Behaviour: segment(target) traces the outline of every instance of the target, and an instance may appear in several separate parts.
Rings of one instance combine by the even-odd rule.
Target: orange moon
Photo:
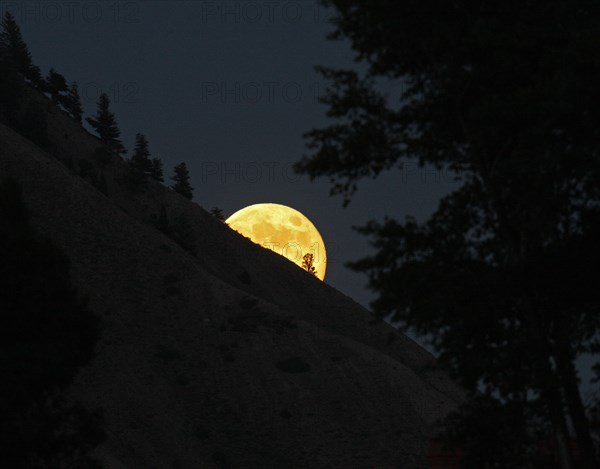
[[[254,242],[285,257],[302,268],[303,256],[309,253],[313,254],[314,265],[318,279],[324,280],[326,268],[326,251],[322,237],[311,221],[304,215],[296,210],[284,205],[269,203],[262,203],[248,206],[236,212],[225,221],[232,229],[249,238]]]

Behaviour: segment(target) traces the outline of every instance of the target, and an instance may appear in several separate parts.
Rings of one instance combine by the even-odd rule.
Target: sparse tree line
[[[88,454],[105,438],[101,415],[69,402],[63,393],[80,367],[88,362],[99,335],[97,319],[70,283],[68,261],[61,251],[30,227],[19,184],[11,179],[0,182],[0,249],[3,261],[0,270],[4,287],[0,298],[0,319],[3,323],[4,338],[0,342],[0,435],[0,467],[78,467],[90,469],[100,467]],[[53,68],[45,77],[34,63],[14,16],[6,11],[0,26],[0,121],[62,161],[81,177],[87,179],[107,196],[108,185],[102,169],[127,152],[120,136],[120,130],[106,94],[99,96],[96,115],[84,119],[95,131],[102,143],[89,158],[73,159],[60,154],[48,138],[47,114],[51,107],[61,109],[78,124],[83,124],[84,115],[77,82],[70,82]],[[144,190],[148,179],[164,183],[163,164],[160,158],[152,157],[146,137],[138,132],[133,153],[128,161],[124,182],[129,189]],[[163,207],[156,225],[184,248],[193,253],[195,237],[190,223],[183,214],[169,219]],[[189,173],[185,162],[175,166],[170,188],[188,199],[194,198]],[[29,91],[29,87],[48,96],[52,104],[45,105]],[[44,341],[35,338],[41,334],[45,337]],[[46,314],[49,307],[55,315]],[[30,354],[23,354],[24,346]]]
[[[77,123],[83,124],[83,110],[77,81],[70,82],[52,67],[45,78],[39,68],[33,63],[31,54],[14,17],[9,11],[4,13],[0,35],[0,120],[13,128],[27,138],[48,150],[52,150],[48,140],[47,129],[47,120],[45,111],[37,101],[23,99],[26,84],[49,96],[53,104],[64,111]],[[110,99],[106,93],[102,93],[98,98],[96,115],[85,120],[96,132],[107,153],[101,148],[93,156],[105,166],[113,156],[123,157],[127,151],[120,137],[121,133],[114,114],[110,108]],[[138,133],[135,138],[135,147],[133,156],[127,161],[129,170],[125,180],[126,186],[135,191],[143,190],[147,178],[164,183],[163,164],[160,158],[151,158],[148,141],[143,134]],[[170,188],[190,200],[194,197],[186,162],[182,162],[174,167]],[[86,164],[79,160],[81,168],[76,168],[80,175],[87,174],[99,189],[106,193],[106,181],[102,182],[103,176],[89,170]]]

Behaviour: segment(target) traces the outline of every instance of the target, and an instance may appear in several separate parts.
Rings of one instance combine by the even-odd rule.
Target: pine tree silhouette
[[[107,95],[104,93],[101,94],[97,103],[98,108],[95,118],[87,118],[86,121],[95,129],[99,136],[101,141],[117,155],[120,156],[126,153],[126,150],[120,138],[120,131],[118,127],[113,113],[109,111],[110,101]]]
[[[23,38],[19,27],[13,15],[9,12],[5,12],[2,22],[2,31],[0,34],[0,42],[7,55],[17,69],[25,78],[29,80],[35,85],[41,89],[43,81],[39,68],[33,64],[30,52]]]
[[[65,105],[71,117],[75,120],[80,124],[82,123],[82,117],[83,113],[81,101],[78,88],[78,85],[76,81],[74,81],[69,88],[67,96],[65,100]]]
[[[306,270],[310,273],[316,276],[316,270],[314,266],[314,256],[312,253],[308,253],[303,256],[303,259],[302,268]]]
[[[22,101],[23,89],[22,78],[12,60],[8,55],[7,49],[1,40],[0,43],[0,120],[15,128],[17,124],[18,111]]]
[[[150,154],[148,146],[148,142],[145,136],[141,133],[137,133],[135,139],[136,137],[136,142],[134,152],[131,159],[131,162],[134,168],[141,172],[145,174],[151,174],[152,170],[152,163],[150,159]]]
[[[159,182],[164,182],[163,171],[163,165],[162,161],[158,158],[153,158],[151,161],[151,165],[150,174],[153,179]]]
[[[190,178],[188,170],[185,161],[174,167],[174,175],[171,179],[175,184],[171,186],[174,191],[191,200],[193,197],[193,189],[189,182]]]
[[[65,96],[60,93],[67,93],[69,90],[65,77],[61,74],[55,71],[54,68],[51,68],[46,78],[44,86],[45,91],[49,92],[52,100],[55,105],[62,104],[66,104]]]
[[[215,206],[211,208],[210,213],[219,220],[221,221],[225,221],[225,216],[224,218],[223,210],[220,208]]]

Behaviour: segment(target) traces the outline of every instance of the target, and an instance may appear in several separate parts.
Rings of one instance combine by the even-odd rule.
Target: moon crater
[[[312,254],[315,273],[318,278],[324,280],[326,268],[326,252],[323,240],[317,229],[307,217],[298,211],[284,205],[268,203],[262,203],[246,207],[238,211],[229,217],[226,222],[232,229],[249,238],[254,242],[274,251],[290,260],[302,268],[303,261],[306,254]]]

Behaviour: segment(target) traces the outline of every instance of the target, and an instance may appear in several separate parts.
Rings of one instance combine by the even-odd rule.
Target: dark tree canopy
[[[139,171],[145,174],[151,173],[152,163],[150,159],[150,154],[148,142],[145,136],[141,133],[137,133],[135,139],[136,140],[135,144],[134,153],[131,158],[131,161],[134,167]]]
[[[216,218],[221,221],[225,221],[225,217],[221,208],[215,206],[211,208],[210,213]]]
[[[4,13],[2,24],[2,30],[0,33],[0,42],[5,50],[7,56],[18,71],[27,79],[31,81],[35,86],[40,86],[44,83],[39,68],[33,64],[30,52],[23,38],[19,27],[13,15],[8,11]]]
[[[130,162],[132,168],[142,174],[144,174],[159,182],[164,182],[163,173],[163,162],[158,158],[151,158],[151,154],[149,150],[149,145],[146,138],[143,134],[139,133],[136,136],[136,140],[134,152]]]
[[[90,468],[95,466],[87,453],[103,439],[98,416],[66,401],[62,392],[72,381],[79,368],[90,361],[98,335],[97,320],[71,285],[68,259],[53,243],[42,237],[29,225],[27,213],[19,185],[14,180],[4,180],[0,185],[0,268],[0,320],[2,324],[0,346],[0,435],[0,466],[26,468],[76,467]]]
[[[65,99],[64,103],[66,108],[70,115],[74,120],[80,124],[82,124],[83,111],[77,82],[73,81],[68,89],[68,93]]]
[[[174,176],[171,178],[174,183],[171,187],[174,191],[191,200],[193,197],[193,188],[190,183],[190,178],[188,170],[185,161],[174,167]]]
[[[21,80],[17,68],[8,55],[8,51],[2,41],[0,41],[0,119],[5,123],[12,126],[16,125],[17,115],[23,92]]]
[[[462,0],[445,4],[391,0],[326,0],[335,10],[333,39],[349,38],[359,60],[367,64],[366,77],[353,70],[319,69],[331,83],[322,99],[334,124],[306,133],[307,145],[312,152],[296,164],[297,172],[330,179],[333,193],[342,194],[346,204],[362,178],[375,177],[410,160],[455,172],[463,186],[442,199],[435,214],[422,224],[413,219],[373,221],[359,231],[372,238],[376,254],[352,264],[352,268],[368,274],[371,288],[379,295],[373,307],[380,316],[392,314],[403,326],[431,336],[443,360],[473,393],[495,398],[498,406],[524,407],[522,425],[546,421],[563,456],[582,467],[597,467],[595,451],[579,391],[575,359],[584,352],[599,350],[600,298],[593,281],[600,276],[600,253],[592,241],[598,237],[600,197],[600,141],[596,136],[600,121],[600,57],[595,51],[600,41],[600,4],[587,1],[566,2],[495,2],[489,5]],[[376,86],[378,77],[391,80],[401,89],[399,102],[390,101]],[[565,448],[570,435],[577,440],[579,457]]]
[[[302,268],[308,272],[316,276],[317,272],[314,266],[314,255],[311,253],[306,253],[303,257]]]
[[[105,93],[101,94],[97,103],[98,108],[96,116],[93,118],[87,118],[86,121],[95,129],[99,136],[101,141],[114,153],[119,156],[126,153],[126,150],[120,138],[120,132],[114,115],[110,110],[110,101],[108,96]]]
[[[65,77],[51,68],[46,78],[45,85],[45,89],[51,96],[53,103],[57,105],[65,103],[66,96],[62,93],[67,93],[69,90]]]
[[[150,176],[155,180],[159,182],[164,182],[163,169],[163,165],[162,161],[158,158],[152,158],[150,168]]]

